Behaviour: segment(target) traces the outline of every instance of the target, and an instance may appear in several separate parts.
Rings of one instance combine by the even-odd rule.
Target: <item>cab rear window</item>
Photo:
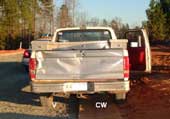
[[[57,41],[60,42],[72,42],[87,41],[105,41],[111,39],[111,35],[110,31],[106,30],[67,30],[59,32],[58,31],[57,37]]]

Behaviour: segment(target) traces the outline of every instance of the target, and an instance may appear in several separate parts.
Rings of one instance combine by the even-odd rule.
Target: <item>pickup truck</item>
[[[129,74],[131,70],[135,72],[151,72],[150,61],[150,49],[148,40],[146,34],[145,30],[135,31],[129,31],[125,33],[126,39],[117,39],[117,38],[113,29],[109,27],[77,27],[75,28],[65,28],[57,29],[54,34],[52,40],[47,42],[35,41],[32,42],[32,50],[31,57],[29,63],[29,69],[31,81],[31,86],[32,92],[39,94],[41,103],[47,107],[54,108],[56,112],[61,112],[60,110],[66,111],[65,106],[55,99],[56,96],[63,97],[72,97],[82,96],[85,94],[90,94],[106,92],[115,95],[116,100],[126,100],[126,95],[130,88]],[[133,38],[137,36],[137,39],[133,39]]]

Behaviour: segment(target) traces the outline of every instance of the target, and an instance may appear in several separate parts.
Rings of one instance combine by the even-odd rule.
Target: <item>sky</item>
[[[149,7],[150,0],[78,0],[79,2],[79,8],[87,13],[88,17],[92,18],[93,17],[97,17],[101,19],[105,19],[110,20],[116,17],[120,18],[121,19],[123,23],[127,23],[132,27],[137,25],[141,25],[141,22],[147,19],[145,10]]]

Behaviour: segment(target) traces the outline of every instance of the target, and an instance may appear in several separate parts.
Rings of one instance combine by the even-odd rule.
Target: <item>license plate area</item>
[[[88,87],[87,83],[64,83],[63,88],[64,92],[75,91],[87,91],[88,89]]]

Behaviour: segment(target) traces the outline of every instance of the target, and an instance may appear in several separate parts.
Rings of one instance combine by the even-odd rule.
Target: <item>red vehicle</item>
[[[26,70],[28,71],[29,67],[29,61],[31,54],[31,49],[26,49],[24,52],[22,60],[22,63]]]

